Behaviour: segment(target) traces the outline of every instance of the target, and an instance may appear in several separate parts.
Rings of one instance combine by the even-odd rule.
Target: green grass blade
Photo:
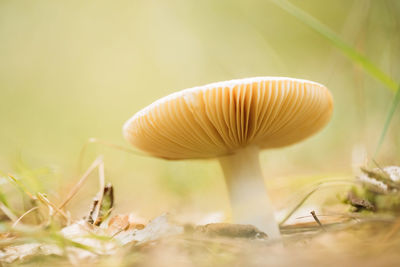
[[[381,147],[387,132],[392,119],[395,111],[400,101],[400,86],[399,86],[391,104],[388,115],[386,116],[386,120],[381,134],[373,157],[374,158],[376,157]]]
[[[398,85],[389,75],[384,72],[373,63],[369,59],[359,52],[349,44],[342,40],[341,37],[325,25],[315,18],[301,9],[286,0],[272,0],[273,3],[289,13],[298,19],[331,42],[337,48],[345,55],[360,66],[369,74],[377,80],[381,82],[389,89],[394,92],[397,90]]]
[[[307,199],[317,191],[325,187],[325,188],[330,186],[341,185],[357,185],[357,182],[349,180],[337,179],[331,179],[333,180],[328,180],[319,182],[315,184],[310,188],[312,188],[296,205],[293,209],[292,208],[288,214],[279,222],[279,226],[281,226],[285,224],[288,219],[304,204]]]

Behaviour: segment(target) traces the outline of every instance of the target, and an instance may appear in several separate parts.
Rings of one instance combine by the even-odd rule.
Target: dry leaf
[[[127,244],[132,242],[136,242],[139,244],[169,236],[182,234],[184,231],[184,227],[173,222],[168,214],[164,214],[154,219],[145,226],[142,230],[134,229],[129,230],[119,233],[114,237],[123,244]]]
[[[87,220],[88,223],[98,226],[109,216],[113,208],[114,202],[114,192],[113,187],[109,182],[103,189],[102,195],[101,197],[97,196],[94,199]],[[101,200],[98,199],[100,198]]]
[[[107,229],[106,231],[109,236],[113,236],[123,231],[136,229],[140,230],[144,229],[145,225],[141,223],[139,223],[140,219],[138,219],[132,214],[126,214],[124,215],[116,215],[109,220]]]

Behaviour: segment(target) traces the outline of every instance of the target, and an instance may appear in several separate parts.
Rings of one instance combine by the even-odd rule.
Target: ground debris
[[[388,166],[386,167],[380,167],[372,169],[364,167],[361,168],[362,174],[357,177],[362,183],[362,186],[358,187],[353,187],[348,194],[345,200],[345,202],[355,208],[355,212],[365,211],[380,212],[387,212],[396,214],[400,214],[400,167],[396,166]]]
[[[28,243],[30,244],[25,244],[13,246],[6,247],[0,251],[0,262],[11,263],[18,261],[22,261],[26,260],[31,257],[36,256],[42,256],[55,255],[59,256],[63,255],[62,249],[55,245],[50,244],[32,243]]]
[[[358,196],[352,191],[350,191],[347,196],[347,199],[350,205],[351,205],[355,208],[355,212],[359,212],[363,210],[366,210],[375,211],[376,209],[377,208],[366,199],[364,199]]]
[[[269,237],[265,233],[259,230],[253,225],[234,224],[224,223],[211,223],[211,224],[196,226],[193,230],[194,233],[206,234],[206,235],[214,237],[219,236],[224,237],[239,238],[262,239],[266,239]],[[185,228],[188,229],[188,227]],[[189,231],[191,230],[186,230]]]
[[[83,220],[81,220],[66,227],[61,230],[61,234],[67,239],[74,242],[75,245],[71,245],[66,247],[66,252],[67,256],[71,263],[78,266],[81,261],[89,262],[93,261],[100,255],[111,255],[116,252],[117,244],[110,239],[106,234],[105,229],[92,225]]]
[[[100,184],[100,189],[87,218],[72,222],[68,220],[61,225],[52,215],[65,211],[52,204],[45,194],[38,194],[49,209],[47,220],[36,226],[39,230],[33,229],[34,225],[25,225],[22,219],[24,214],[13,224],[9,222],[10,226],[4,225],[4,232],[0,232],[1,241],[0,252],[0,264],[24,264],[35,267],[40,260],[44,262],[48,259],[62,260],[76,266],[263,266],[267,265],[282,266],[335,266],[339,265],[352,266],[367,266],[375,257],[385,255],[385,262],[379,266],[393,266],[398,263],[399,257],[397,252],[400,247],[400,220],[395,215],[395,207],[400,214],[400,167],[387,167],[364,171],[364,186],[353,187],[347,196],[346,202],[360,211],[365,210],[375,212],[337,214],[333,217],[329,215],[319,214],[320,220],[315,212],[311,212],[318,225],[314,221],[281,226],[282,240],[277,241],[269,240],[267,235],[252,225],[201,222],[196,219],[197,225],[177,223],[178,218],[168,214],[163,214],[148,222],[131,213],[109,216],[113,208],[114,196],[111,184],[105,185],[103,174]],[[380,192],[369,190],[366,184],[371,182],[381,185]],[[381,212],[389,210],[392,217],[384,218]],[[64,217],[71,218],[67,210]],[[55,266],[42,264],[40,266]]]

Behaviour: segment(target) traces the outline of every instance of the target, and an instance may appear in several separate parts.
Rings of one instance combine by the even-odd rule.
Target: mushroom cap
[[[232,154],[236,151],[250,145],[264,149],[282,147],[298,142],[317,132],[329,121],[333,108],[333,101],[330,91],[324,86],[314,82],[299,79],[279,77],[255,77],[214,83],[202,86],[186,89],[161,98],[138,112],[123,125],[123,133],[126,139],[134,146],[154,156],[169,159],[188,159],[217,157]]]

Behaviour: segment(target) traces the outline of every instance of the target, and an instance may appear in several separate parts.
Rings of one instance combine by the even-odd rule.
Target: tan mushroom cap
[[[183,90],[164,97],[138,112],[124,124],[123,131],[125,138],[134,146],[154,156],[169,159],[185,159],[217,157],[233,153],[237,150],[250,145],[257,146],[262,149],[286,146],[301,141],[321,129],[330,119],[333,108],[333,102],[331,94],[325,86],[311,81],[290,78],[274,77],[255,77],[215,83]]]

